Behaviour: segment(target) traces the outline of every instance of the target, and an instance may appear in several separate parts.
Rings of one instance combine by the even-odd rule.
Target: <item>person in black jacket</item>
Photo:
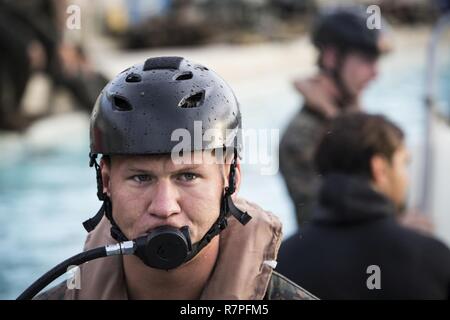
[[[320,143],[315,156],[315,163],[324,180],[311,224],[289,238],[282,245],[279,256],[278,270],[285,275],[322,299],[448,299],[450,290],[450,250],[437,239],[402,226],[398,222],[398,217],[405,205],[408,182],[407,165],[410,157],[404,143],[404,134],[397,126],[382,116],[357,113],[341,116],[333,121],[328,132]]]

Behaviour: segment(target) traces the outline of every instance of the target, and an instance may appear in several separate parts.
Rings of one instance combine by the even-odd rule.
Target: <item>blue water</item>
[[[47,270],[52,265],[56,265],[63,257],[74,254],[82,249],[83,232],[79,223],[92,212],[95,205],[95,191],[90,170],[86,169],[87,157],[83,156],[83,150],[77,150],[80,152],[67,154],[50,154],[29,156],[9,166],[5,164],[0,171],[0,240],[2,244],[0,251],[0,298],[12,298],[31,281]]]
[[[54,137],[59,139],[59,144],[42,147],[27,143],[23,137],[11,137],[0,136],[0,147],[7,145],[0,156],[0,299],[13,299],[34,280],[62,260],[81,251],[85,235],[81,222],[95,213],[99,205],[95,197],[96,189],[93,169],[88,167],[88,133],[85,126],[80,126],[80,130],[64,136],[64,130],[55,131]],[[414,143],[423,137],[423,125],[424,113],[422,101],[425,68],[420,56],[390,71],[392,65],[386,64],[377,82],[370,87],[364,97],[364,103],[369,112],[381,112],[389,116],[406,130],[409,142]],[[302,101],[288,83],[277,83],[275,77],[236,90],[241,101],[244,124],[247,128],[283,129],[296,111]],[[256,202],[261,206],[279,215],[284,225],[284,234],[289,235],[296,229],[294,221],[293,210],[281,177],[277,175],[261,176],[257,166],[244,164],[241,195]]]

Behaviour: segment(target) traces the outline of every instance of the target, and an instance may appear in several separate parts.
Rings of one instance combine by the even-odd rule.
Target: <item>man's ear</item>
[[[373,182],[375,186],[381,190],[385,190],[386,186],[389,184],[388,171],[389,164],[386,158],[382,156],[378,155],[374,155],[371,159],[370,162],[372,177]]]
[[[236,186],[236,190],[234,194],[235,195],[239,192],[241,183],[242,176],[241,173],[241,167],[240,160],[241,159],[237,158],[237,163],[235,169],[235,176]]]
[[[103,192],[107,194],[109,198],[111,196],[110,191],[110,177],[111,167],[111,163],[106,161],[102,158],[100,162],[100,167],[102,179],[103,188]]]
[[[235,191],[232,196],[233,199],[239,191],[242,177],[241,172],[241,167],[240,160],[238,157],[237,160],[235,170]],[[231,168],[231,164],[227,164],[225,171],[225,187],[228,187],[229,181],[229,176]]]

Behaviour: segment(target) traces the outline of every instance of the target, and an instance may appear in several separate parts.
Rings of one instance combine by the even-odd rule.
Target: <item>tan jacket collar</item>
[[[321,74],[308,78],[295,80],[293,84],[296,90],[303,96],[305,105],[309,108],[321,114],[326,118],[332,118],[338,115],[343,110],[337,105],[337,101],[339,94],[335,85],[331,79],[323,74]],[[353,102],[345,108],[345,112],[353,112],[361,109],[359,99],[359,97],[355,97]]]

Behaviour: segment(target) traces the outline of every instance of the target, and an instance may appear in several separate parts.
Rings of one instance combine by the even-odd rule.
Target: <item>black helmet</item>
[[[225,81],[214,72],[203,66],[179,57],[158,57],[149,59],[143,64],[137,64],[127,69],[114,78],[103,90],[97,100],[91,117],[90,144],[91,154],[159,154],[170,153],[179,142],[171,137],[176,129],[185,129],[193,136],[196,121],[201,121],[202,134],[211,129],[216,131],[213,141],[202,141],[201,145],[192,143],[189,151],[233,147],[240,153],[242,148],[241,127],[241,117],[238,102],[232,90]]]
[[[360,51],[367,54],[376,56],[389,50],[390,44],[386,34],[387,26],[384,20],[381,21],[381,29],[369,29],[367,25],[367,20],[369,16],[361,7],[342,7],[340,8],[327,9],[320,13],[313,27],[312,36],[312,43],[320,50],[329,45],[334,46],[338,49],[343,51],[354,50]]]

